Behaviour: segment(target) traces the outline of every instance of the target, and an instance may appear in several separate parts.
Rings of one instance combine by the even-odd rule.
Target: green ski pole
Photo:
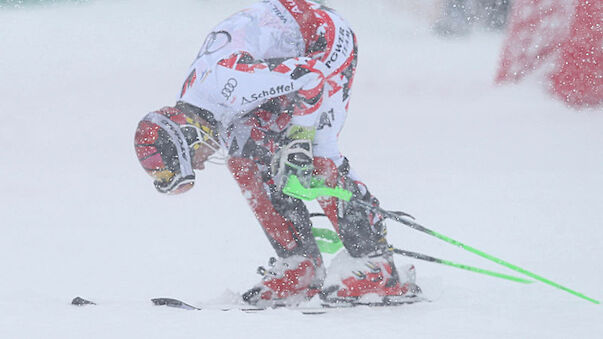
[[[364,201],[356,199],[352,199],[352,193],[343,189],[338,187],[332,188],[325,187],[323,183],[319,181],[314,181],[309,189],[304,187],[296,176],[293,175],[288,178],[287,184],[283,190],[284,193],[297,198],[307,200],[312,200],[322,196],[333,196],[373,211],[416,230],[432,236],[503,266],[539,281],[596,304],[601,302],[529,271],[498,258],[439,233],[429,229],[411,220],[405,218]]]

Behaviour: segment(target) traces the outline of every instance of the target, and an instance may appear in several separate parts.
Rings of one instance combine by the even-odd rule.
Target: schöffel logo
[[[294,85],[292,81],[289,85],[282,85],[270,88],[271,89],[260,91],[262,92],[254,93],[247,97],[243,96],[242,100],[242,104],[252,103],[262,99],[266,99],[280,95],[288,94],[294,90]]]
[[[238,85],[238,81],[234,78],[230,78],[224,86],[221,92],[224,97],[225,97],[228,101],[232,95],[232,94],[237,87]]]

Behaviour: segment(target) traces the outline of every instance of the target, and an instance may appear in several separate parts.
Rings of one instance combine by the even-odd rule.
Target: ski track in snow
[[[0,197],[0,338],[200,338],[376,338],[601,338],[603,330],[601,308],[544,284],[521,285],[429,263],[398,257],[398,263],[415,263],[418,282],[433,302],[390,308],[360,308],[312,316],[282,309],[250,314],[234,311],[185,311],[151,306],[150,297],[175,297],[197,304],[220,297],[225,290],[242,291],[259,281],[254,269],[274,254],[226,168],[213,165],[198,175],[197,188],[183,196],[160,196],[138,164],[132,146],[135,126],[144,113],[175,102],[188,67],[210,27],[250,1],[136,1],[95,2],[78,6],[55,5],[24,9],[0,9],[0,116],[0,172],[4,179]],[[380,2],[338,0],[331,2],[354,26],[360,42],[360,60],[350,112],[340,140],[342,150],[384,207],[412,213],[423,225],[600,300],[602,290],[603,196],[603,111],[573,111],[549,96],[536,75],[519,85],[496,87],[492,84],[503,35],[483,32],[459,40],[442,40],[432,36],[423,16],[391,8]],[[424,234],[389,223],[390,241],[399,247],[459,262],[512,274],[502,268]],[[91,299],[99,305],[78,308],[68,304],[75,295]]]

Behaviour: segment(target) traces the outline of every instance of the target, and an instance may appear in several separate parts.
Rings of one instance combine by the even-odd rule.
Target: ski
[[[178,299],[164,297],[151,299],[152,303],[157,306],[164,306],[186,310],[209,310],[232,311],[241,311],[247,313],[253,313],[271,310],[278,310],[280,309],[299,312],[305,315],[319,315],[334,311],[352,309],[358,307],[373,307],[377,308],[394,307],[422,302],[430,302],[432,301],[424,297],[417,296],[398,300],[394,300],[390,299],[378,302],[373,301],[353,300],[334,300],[329,303],[322,303],[321,306],[311,307],[291,307],[284,305],[277,305],[265,308],[242,305],[214,305],[196,306]]]

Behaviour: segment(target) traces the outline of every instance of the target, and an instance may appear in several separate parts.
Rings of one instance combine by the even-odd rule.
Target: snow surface
[[[94,2],[89,4],[40,6],[30,9],[0,9],[0,171],[3,181],[0,199],[0,338],[502,338],[603,338],[603,308],[544,284],[522,285],[438,265],[398,258],[398,264],[416,263],[418,282],[433,302],[386,309],[357,308],[314,317],[283,309],[255,314],[213,311],[185,311],[150,306],[149,298],[161,296],[179,297],[196,304],[218,299],[228,291],[243,291],[259,281],[254,269],[274,254],[235,184],[224,167],[212,166],[199,175],[195,190],[176,198],[159,195],[137,162],[132,145],[136,123],[147,112],[175,102],[186,71],[206,33],[215,23],[251,1],[131,1]],[[456,41],[434,38],[426,21],[434,13],[420,13],[424,6],[390,6],[384,1],[330,1],[355,26],[360,42],[360,62],[350,111],[340,146],[385,208],[406,210],[428,227],[598,299],[603,299],[603,194],[603,111],[574,111],[549,96],[536,76],[518,85],[499,87],[492,86],[503,34],[479,33]],[[511,274],[515,273],[429,236],[391,223],[389,241],[402,248]],[[99,305],[80,308],[68,304],[75,295],[92,299]]]

